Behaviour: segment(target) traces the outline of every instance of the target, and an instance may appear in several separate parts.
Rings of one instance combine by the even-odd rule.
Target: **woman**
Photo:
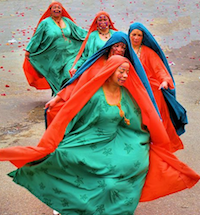
[[[20,169],[9,174],[15,182],[25,187],[47,205],[63,214],[133,214],[139,201],[149,201],[159,197],[191,187],[198,181],[200,177],[186,165],[182,163],[173,155],[169,153],[166,149],[170,141],[146,91],[130,62],[124,57],[116,55],[109,58],[104,67],[95,73],[93,77],[88,77],[85,72],[82,76],[82,81],[79,85],[79,89],[65,104],[49,127],[46,131],[37,147],[14,147],[0,150],[0,160],[9,160]],[[149,162],[149,147],[150,149],[150,165]],[[148,144],[151,138],[152,143]]]
[[[37,28],[26,49],[24,65],[23,66],[25,74],[30,85],[36,87],[36,89],[47,89],[50,87],[54,95],[60,90],[63,81],[70,78],[69,68],[71,68],[76,56],[87,33],[87,31],[77,26],[74,21],[63,7],[61,3],[57,2],[53,2],[48,8],[39,21]]]
[[[84,62],[101,48],[105,45],[106,41],[113,35],[113,33],[117,31],[117,30],[114,26],[109,14],[104,11],[99,11],[101,12],[97,13],[91,25],[87,35],[83,43],[75,60],[73,64],[73,68],[69,72],[73,75],[77,70],[77,69],[81,67]]]
[[[175,83],[169,66],[166,58],[160,47],[150,32],[140,23],[135,23],[130,26],[129,33],[129,38],[133,48],[135,52],[140,60],[149,80],[155,98],[165,127],[170,138],[175,142],[177,142],[177,146],[180,145],[181,140],[178,136],[185,132],[184,126],[188,123],[187,119],[186,110],[176,101],[175,94]]]

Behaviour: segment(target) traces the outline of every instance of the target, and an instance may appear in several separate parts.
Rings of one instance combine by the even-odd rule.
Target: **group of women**
[[[40,89],[51,88],[54,95],[53,99],[46,104],[46,116],[47,128],[38,145],[26,147],[22,146],[0,149],[0,161],[9,161],[19,169],[8,174],[13,178],[14,182],[26,188],[48,206],[62,214],[112,215],[116,214],[133,215],[139,201],[150,201],[194,186],[199,180],[200,176],[179,160],[173,153],[184,147],[179,135],[185,132],[184,127],[187,122],[186,110],[176,101],[174,80],[165,56],[157,42],[148,30],[140,23],[131,24],[128,34],[118,31],[114,26],[109,15],[103,11],[98,13],[88,31],[78,27],[60,3],[55,1],[49,7],[40,20],[37,28],[26,50],[24,66],[25,73],[30,85]]]

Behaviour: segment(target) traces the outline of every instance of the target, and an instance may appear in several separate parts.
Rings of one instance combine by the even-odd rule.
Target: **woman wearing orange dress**
[[[185,124],[188,124],[187,119],[186,110],[176,101],[175,94],[175,83],[169,66],[166,58],[163,52],[151,33],[140,23],[134,23],[130,26],[129,33],[129,37],[132,47],[140,60],[144,70],[146,73],[149,81],[163,122],[167,132],[171,140],[175,143],[175,147],[170,150],[174,151],[183,148],[182,142],[178,136],[185,132]]]

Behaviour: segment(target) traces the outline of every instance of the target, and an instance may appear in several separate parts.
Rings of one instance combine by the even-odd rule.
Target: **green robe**
[[[51,17],[48,17],[41,22],[37,28],[35,33],[31,39],[26,49],[30,54],[30,61],[33,66],[40,74],[44,76],[55,94],[60,91],[62,83],[70,78],[69,69],[71,69],[73,63],[78,52],[87,33],[87,31],[79,27],[75,24],[69,19],[65,17],[61,18],[65,21],[66,27],[62,29],[67,40],[65,40],[62,34],[60,27],[55,23]]]
[[[74,67],[76,69],[80,68],[85,61],[94,54],[100,49],[104,46],[107,41],[106,40],[102,40],[99,35],[98,31],[96,30],[91,33],[86,44],[84,51],[82,54],[81,58],[78,61]],[[111,36],[117,31],[115,31],[111,29],[108,31],[110,32],[110,36]]]
[[[11,173],[10,176],[14,177],[14,181],[18,184],[25,187],[43,202],[64,215],[73,215],[77,214],[86,215],[115,215],[113,214],[133,215],[140,198],[141,193],[145,180],[148,169],[149,161],[149,133],[141,128],[141,115],[140,110],[124,88],[121,88],[121,107],[124,112],[126,117],[130,120],[130,126],[125,123],[124,118],[120,117],[118,107],[107,103],[103,90],[100,88],[77,115],[73,119],[68,126],[63,139],[56,150],[48,156],[42,160],[33,162]]]

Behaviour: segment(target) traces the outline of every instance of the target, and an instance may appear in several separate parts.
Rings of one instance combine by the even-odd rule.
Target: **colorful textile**
[[[34,34],[29,43],[26,49],[30,54],[30,62],[26,58],[23,65],[25,74],[30,85],[35,87],[38,89],[48,89],[49,85],[55,95],[60,89],[62,84],[71,77],[69,73],[69,69],[71,68],[73,63],[76,56],[87,33],[87,31],[77,26],[74,22],[70,20],[71,17],[68,18],[64,16],[62,18],[66,26],[66,27],[62,29],[65,36],[67,40],[64,39],[60,28],[49,15],[50,15],[50,8],[48,12],[43,15]],[[63,14],[67,16],[65,13],[66,11],[64,10]],[[47,17],[44,19],[42,18]]]
[[[148,170],[149,160],[149,133],[141,128],[141,114],[137,104],[133,102],[125,88],[121,88],[121,107],[130,121],[130,125],[127,125],[122,117],[120,117],[119,110],[116,105],[108,105],[102,88],[100,88],[73,119],[69,124],[67,128],[63,139],[56,150],[43,160],[25,166],[10,174],[14,179],[15,182],[25,187],[43,202],[52,208],[63,214],[128,214],[132,215],[138,203]]]
[[[126,44],[126,51],[124,56],[130,60],[140,78],[148,93],[159,115],[159,111],[151,88],[146,74],[140,62],[132,48],[129,42],[127,34],[123,32],[117,31],[119,32],[115,32],[112,36],[100,50],[93,55],[78,69],[74,75],[67,83],[62,86],[62,88],[64,92],[59,93],[60,96],[65,100],[64,96],[68,98],[68,96],[65,96],[65,91],[65,87],[70,85],[76,80],[80,77],[80,75],[84,73],[84,72],[89,73],[91,73],[87,71],[89,70],[94,72],[98,70],[98,68],[101,69],[104,65],[107,59],[108,54],[111,47],[113,45],[120,42]]]
[[[175,85],[174,79],[170,68],[167,60],[161,48],[153,36],[149,31],[143,24],[136,22],[131,25],[129,29],[129,30],[128,34],[130,38],[130,33],[135,29],[141,30],[143,33],[143,39],[142,44],[150,48],[155,52],[157,53],[157,55],[153,54],[154,59],[152,60],[147,59],[147,60],[144,59],[145,55],[144,53],[143,56],[142,63],[145,68],[144,69],[147,73],[148,78],[152,78],[150,77],[153,73],[155,74],[155,66],[152,68],[152,65],[163,68],[161,69],[164,73],[165,77],[169,82],[170,86],[167,90],[163,89],[162,90],[163,95],[167,104],[172,122],[175,128],[178,135],[184,134],[185,130],[185,125],[188,124],[187,116],[186,111],[182,105],[176,100]],[[151,79],[148,80],[152,83],[154,81]],[[153,71],[149,72],[151,67]],[[148,49],[146,48],[142,48],[146,50]],[[145,70],[148,68],[148,71]],[[171,86],[174,85],[174,88]],[[170,81],[170,77],[171,75],[171,79]],[[155,82],[155,78],[154,76],[154,80]],[[162,79],[161,77],[160,82]],[[151,56],[151,54],[148,55]]]
[[[160,85],[163,81],[168,81],[170,89],[174,88],[172,79],[167,70],[162,61],[156,53],[150,48],[144,45],[142,45],[140,56],[140,60],[146,73],[152,89],[157,104],[161,114],[162,121],[165,127],[170,139],[174,144],[173,143],[173,148],[170,149],[171,152],[174,152],[180,149],[183,149],[183,144],[176,131],[170,118],[170,116],[168,108],[163,95],[162,90],[158,90],[158,89]]]
[[[88,170],[89,163],[85,163],[84,154],[86,153],[88,160],[91,160],[90,171],[91,169],[91,175],[95,173],[96,164],[102,164],[105,168],[100,169],[101,174],[108,173],[108,169],[109,165],[105,165],[108,160],[103,158],[107,154],[119,151],[117,147],[111,148],[109,146],[110,142],[105,143],[100,147],[101,141],[106,139],[109,135],[111,130],[116,128],[116,122],[119,122],[119,118],[114,119],[110,119],[115,126],[107,126],[102,119],[103,126],[96,130],[100,135],[95,135],[95,133],[90,133],[90,135],[94,135],[91,139],[86,137],[85,132],[99,122],[99,118],[95,117],[96,113],[107,114],[108,118],[110,112],[101,112],[101,108],[87,112],[88,105],[92,105],[92,101],[96,95],[102,95],[102,92],[98,91],[104,83],[122,63],[129,61],[126,58],[117,55],[109,58],[106,63],[105,67],[95,73],[93,77],[84,72],[76,84],[77,90],[71,92],[71,96],[62,107],[50,125],[45,132],[37,147],[24,147],[20,146],[10,148],[0,149],[0,161],[9,161],[19,168],[25,166],[17,172],[27,175],[37,178],[34,172],[28,171],[43,165],[53,165],[47,161],[52,158],[56,158],[58,162],[62,161],[59,150],[63,148],[62,155],[66,160],[71,161],[67,167],[65,163],[59,163],[56,170],[49,170],[52,174],[56,174],[58,182],[65,184],[65,181],[69,179],[73,182],[72,189],[76,184],[76,188],[86,188],[82,178],[86,172],[85,166]],[[164,127],[149,97],[147,92],[130,62],[129,62],[130,68],[128,78],[124,86],[128,90],[130,99],[126,93],[123,93],[126,102],[133,101],[133,104],[124,106],[125,110],[133,108],[134,100],[140,108],[143,127],[147,128],[149,132],[151,141],[149,154],[150,158],[149,169],[142,192],[140,201],[149,201],[193,186],[199,181],[200,176],[197,174],[185,164],[178,160],[169,150],[171,143]],[[122,204],[121,200],[116,198],[118,192],[107,179],[107,189],[114,200],[110,207],[116,207]],[[77,161],[81,167],[78,171],[82,171],[81,177],[75,177],[67,174],[63,179],[63,168],[67,171],[69,166],[77,165]],[[138,134],[137,130],[133,129],[131,133],[130,146],[128,141],[123,147],[121,140],[114,143],[119,145],[125,149],[118,152],[122,155],[127,149],[132,154],[131,147],[134,149],[135,137],[131,138],[133,134]],[[122,176],[128,174],[123,172],[125,167],[120,165],[124,162],[125,166],[130,167],[130,162],[126,163],[126,158],[121,160],[115,159],[116,161],[112,161],[112,165],[120,168],[116,174],[120,175],[120,170]],[[95,148],[96,143],[102,150],[96,150],[97,154],[104,152],[104,146],[109,148],[102,156],[98,156],[99,160],[93,158],[92,148]],[[124,122],[122,118],[119,131],[126,140],[129,139],[126,132],[126,128],[131,130],[132,127],[122,126]],[[128,208],[134,208],[133,203],[122,198],[123,202],[122,211],[125,206],[128,211]],[[68,145],[65,140],[72,143],[68,149],[73,152],[70,157],[65,149]],[[99,184],[96,179],[94,185],[96,190],[100,190],[96,185],[104,187],[100,177]],[[43,188],[46,190],[44,183],[37,186],[37,197],[39,191]],[[18,181],[16,177],[16,183],[27,183],[23,185],[28,186],[28,181],[24,182],[23,177]],[[128,199],[133,197],[133,192],[127,193],[126,189],[124,193]],[[106,104],[105,99],[101,102],[98,97],[96,100],[98,104]],[[105,199],[104,205],[97,208],[108,208],[106,203],[108,199]],[[77,153],[81,154],[79,149],[83,150],[82,155],[78,156],[74,151],[77,146]],[[93,210],[93,205],[88,202],[84,207],[89,207]],[[24,165],[31,161],[35,161],[35,166],[31,165]],[[81,193],[77,198],[84,200],[84,193]],[[63,192],[59,186],[58,190],[54,189],[55,193]],[[65,197],[72,203],[71,195]],[[135,123],[142,123],[137,120],[130,126],[136,126]],[[46,199],[45,202],[49,205],[54,204]],[[87,117],[85,121],[81,121],[81,116]],[[126,177],[120,179],[127,184]],[[63,198],[63,205],[69,206]],[[87,126],[89,122],[95,122],[91,126]],[[48,173],[45,167],[42,174]],[[109,111],[116,113],[113,109],[108,108]],[[118,137],[116,132],[110,139],[114,138],[114,136]],[[141,135],[146,134],[139,129]],[[76,120],[79,125],[76,128]],[[134,187],[134,183],[128,185]],[[69,138],[64,139],[67,134]],[[52,179],[51,173],[48,177]],[[72,211],[76,211],[75,206]],[[115,163],[118,160],[120,164]],[[80,138],[77,140],[76,135]],[[148,143],[143,146],[147,147]],[[76,173],[74,168],[74,176]],[[94,186],[92,182],[90,186]],[[47,186],[47,194],[48,192],[49,190]],[[79,198],[81,194],[83,198]],[[91,144],[92,147],[87,147]],[[133,112],[129,118],[133,115]],[[102,159],[101,163],[99,159]],[[40,198],[43,198],[41,194]],[[116,204],[115,200],[118,200]]]
[[[86,44],[84,51],[81,56],[77,63],[75,64],[74,68],[76,69],[80,68],[85,61],[99,50],[104,46],[107,41],[106,40],[102,40],[99,35],[98,31],[93,31],[89,37],[89,38]],[[111,37],[115,32],[115,31],[111,29],[110,28],[110,32],[109,30]]]

